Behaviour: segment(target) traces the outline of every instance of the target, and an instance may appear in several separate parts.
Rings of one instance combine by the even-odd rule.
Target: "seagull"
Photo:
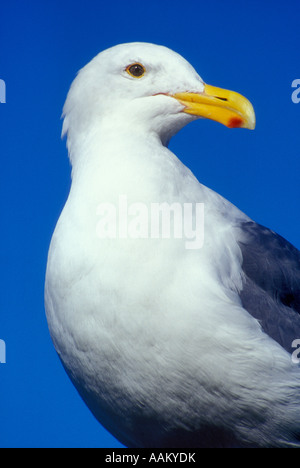
[[[131,448],[266,447],[300,447],[300,374],[297,356],[300,334],[300,252],[281,236],[255,222],[224,198],[199,182],[195,176],[167,147],[171,137],[191,121],[204,118],[216,121],[230,128],[255,129],[255,115],[251,103],[240,94],[206,84],[191,65],[180,55],[164,46],[135,42],[112,47],[100,53],[78,73],[70,88],[63,111],[64,120],[62,134],[67,136],[67,148],[72,167],[72,183],[68,198],[58,221],[50,244],[45,283],[45,306],[50,335],[63,366],[79,394],[98,421],[124,445]]]

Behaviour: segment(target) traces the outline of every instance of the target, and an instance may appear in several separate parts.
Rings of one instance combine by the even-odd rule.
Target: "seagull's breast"
[[[54,233],[49,254],[46,284],[46,303],[48,323],[55,346],[72,380],[83,397],[101,421],[109,421],[114,417],[122,418],[122,413],[127,415],[119,426],[128,435],[134,419],[142,418],[146,407],[150,417],[159,427],[163,427],[176,411],[181,413],[181,421],[194,427],[201,425],[201,413],[207,411],[212,402],[213,394],[199,392],[199,388],[205,388],[208,374],[211,382],[221,379],[231,357],[223,350],[244,349],[251,334],[260,334],[259,325],[240,306],[237,292],[241,285],[241,259],[233,228],[220,213],[233,208],[220,197],[199,184],[190,172],[174,158],[168,157],[165,168],[162,153],[159,167],[155,158],[148,165],[141,182],[136,176],[141,169],[136,163],[131,167],[129,162],[114,171],[115,177],[108,182],[105,177],[105,166],[101,177],[87,173],[88,185],[80,180],[71,193]],[[200,249],[187,249],[185,236],[157,236],[131,237],[129,230],[126,235],[109,238],[99,235],[100,205],[115,208],[118,222],[120,205],[126,201],[127,215],[137,199],[139,203],[127,218],[128,223],[135,220],[137,231],[143,206],[150,215],[152,202],[170,207],[177,203],[182,207],[189,202],[193,210],[197,201],[204,206],[204,242]],[[131,184],[122,187],[124,170],[131,174]],[[224,373],[224,382],[229,388],[237,383],[228,381]],[[148,437],[157,430],[150,423]]]

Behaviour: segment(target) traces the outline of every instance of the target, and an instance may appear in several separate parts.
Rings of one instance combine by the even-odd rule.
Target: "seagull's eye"
[[[146,70],[144,66],[139,63],[135,63],[133,64],[129,64],[131,65],[127,66],[126,71],[128,74],[136,78],[140,78],[141,77],[145,74]]]

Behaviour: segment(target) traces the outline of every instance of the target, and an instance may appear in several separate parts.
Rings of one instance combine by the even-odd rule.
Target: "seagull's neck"
[[[70,145],[72,151],[73,167],[72,186],[69,199],[76,202],[74,206],[82,205],[85,212],[87,204],[91,208],[92,212],[99,203],[106,202],[117,203],[120,196],[125,195],[131,203],[139,202],[150,203],[172,203],[178,201],[196,203],[205,203],[207,216],[209,212],[222,215],[231,213],[232,217],[247,217],[234,206],[215,192],[200,184],[188,168],[165,146],[155,132],[144,133],[138,128],[128,131],[124,128],[115,131],[111,130],[86,133],[84,138],[79,138]]]
[[[76,140],[68,142],[73,169],[72,174],[72,187],[93,193],[117,193],[122,194],[136,190],[136,194],[142,194],[146,189],[150,190],[150,184],[159,184],[161,179],[174,171],[178,171],[179,166],[183,171],[187,169],[180,162],[176,156],[164,146],[159,136],[154,132],[145,132],[140,128],[130,129],[126,128],[105,128],[100,131],[93,131],[85,134],[84,138],[79,135]]]

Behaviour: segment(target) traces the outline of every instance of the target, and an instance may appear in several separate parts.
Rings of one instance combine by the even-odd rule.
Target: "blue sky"
[[[70,170],[64,141],[60,140],[62,107],[69,87],[77,71],[103,49],[122,42],[141,41],[157,43],[170,47],[188,59],[207,83],[237,91],[250,99],[256,111],[257,126],[255,131],[230,130],[215,122],[197,121],[182,130],[171,142],[170,147],[195,174],[201,182],[220,193],[258,222],[275,230],[300,249],[299,183],[300,165],[300,105],[292,102],[292,81],[300,78],[299,23],[300,5],[298,0],[235,1],[167,0],[136,1],[56,0],[2,0],[0,7],[0,78],[6,82],[6,104],[0,104],[0,148],[1,162],[0,185],[1,230],[0,257],[1,261],[0,338],[6,342],[7,362],[0,365],[0,447],[120,447],[120,443],[104,430],[87,409],[68,379],[56,355],[49,336],[44,312],[43,293],[48,246],[58,217],[66,199],[70,184]]]

